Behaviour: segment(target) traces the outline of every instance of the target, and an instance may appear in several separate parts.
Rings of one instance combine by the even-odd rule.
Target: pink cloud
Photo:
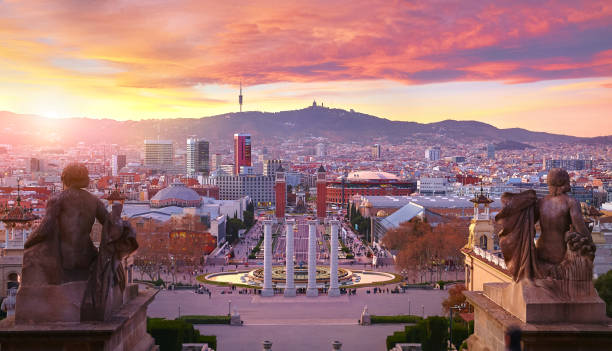
[[[119,86],[168,88],[210,83],[236,84],[242,79],[247,85],[288,81],[299,82],[362,79],[389,79],[412,84],[468,80],[500,80],[516,82],[609,75],[611,70],[612,7],[607,0],[538,2],[526,1],[485,5],[481,1],[413,2],[378,0],[339,2],[321,0],[285,3],[270,0],[257,2],[179,1],[170,3],[133,1],[82,2],[76,1],[0,2],[0,39],[14,38],[43,44],[47,50],[30,60],[45,69],[54,69],[49,57],[104,60],[121,69],[113,77]]]

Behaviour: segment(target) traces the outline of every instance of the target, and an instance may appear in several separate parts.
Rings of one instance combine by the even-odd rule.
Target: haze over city
[[[515,127],[580,136],[611,135],[610,112],[612,108],[612,4],[605,1],[572,1],[489,3],[474,1],[290,1],[227,2],[209,1],[138,2],[124,1],[85,2],[65,1],[0,1],[0,76],[0,110],[53,117],[78,117],[127,119],[202,117],[236,111],[239,83],[244,84],[244,110],[273,112],[299,108],[316,98],[328,106],[349,109],[394,120],[429,122],[450,119],[483,121],[501,128]],[[583,123],[571,123],[577,115]]]

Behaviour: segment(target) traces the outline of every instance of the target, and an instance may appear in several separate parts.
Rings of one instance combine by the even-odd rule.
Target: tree
[[[606,304],[606,312],[607,316],[612,317],[612,270],[611,270],[597,278],[594,284],[599,296]]]
[[[456,305],[460,305],[466,302],[466,299],[462,292],[466,290],[465,285],[461,284],[454,284],[448,291],[448,297],[442,302],[442,306],[445,312],[448,313],[451,307]]]

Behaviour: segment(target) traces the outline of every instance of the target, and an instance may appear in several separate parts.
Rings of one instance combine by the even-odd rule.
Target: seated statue
[[[64,191],[48,200],[45,216],[24,245],[24,252],[22,274],[22,283],[18,292],[16,317],[18,321],[30,321],[95,320],[103,320],[109,317],[108,308],[105,304],[106,298],[116,286],[125,289],[125,277],[120,263],[123,258],[136,250],[137,246],[134,232],[128,223],[122,221],[120,217],[122,205],[113,206],[113,215],[109,214],[101,200],[84,189],[90,183],[87,168],[81,164],[70,164],[63,170],[61,178],[64,185]],[[99,251],[94,245],[90,237],[91,230],[96,219],[104,226]],[[37,305],[36,298],[44,301],[45,297],[56,300],[56,306],[68,306],[53,308],[54,304]]]
[[[570,189],[570,179],[568,173],[561,169],[551,169],[548,174],[549,195],[539,200],[533,190],[528,190],[518,194],[506,193],[502,195],[503,210],[494,218],[502,225],[503,230],[499,233],[501,249],[507,266],[515,281],[525,280],[536,281],[555,290],[557,294],[567,297],[586,296],[593,294],[592,277],[595,246],[582,214],[580,204],[566,194]],[[539,221],[541,233],[538,239],[534,244],[535,224]],[[541,282],[548,279],[548,283]],[[552,280],[556,284],[549,284]]]

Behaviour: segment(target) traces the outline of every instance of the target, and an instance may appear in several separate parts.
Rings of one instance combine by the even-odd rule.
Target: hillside
[[[448,120],[426,124],[411,122],[394,121],[374,116],[346,110],[317,107],[271,113],[265,112],[255,112],[231,113],[196,119],[181,118],[157,120],[126,121],[80,118],[52,119],[36,116],[15,114],[10,112],[0,112],[0,143],[17,144],[47,144],[67,145],[82,141],[94,143],[140,144],[146,138],[154,138],[159,135],[162,139],[182,140],[191,135],[197,135],[213,141],[222,140],[227,141],[234,132],[250,132],[257,139],[279,138],[324,137],[334,142],[346,142],[371,143],[375,141],[400,142],[410,139],[433,141],[478,142],[502,142],[508,140],[523,143],[543,142],[560,143],[591,143],[612,144],[612,136],[585,138],[531,131],[519,128],[501,129],[482,122]]]

